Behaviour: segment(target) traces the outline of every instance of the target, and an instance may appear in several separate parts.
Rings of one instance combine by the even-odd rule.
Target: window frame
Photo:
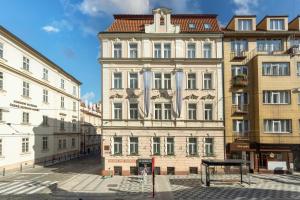
[[[198,154],[198,143],[197,145],[198,139],[195,137],[189,137],[188,140],[188,155],[191,156],[197,156]],[[194,140],[196,141],[193,141]]]
[[[114,141],[114,145],[113,143],[114,147],[114,150],[113,155],[122,155],[122,146],[123,146],[122,142],[123,144],[122,137],[117,137],[116,135],[113,139]],[[120,141],[116,140],[119,139],[120,139]],[[118,150],[120,151],[115,151]],[[116,148],[117,147],[119,148]]]
[[[22,141],[22,153],[29,153],[29,137],[23,137],[21,141]]]
[[[130,146],[129,149],[129,154],[132,155],[138,155],[139,151],[139,141],[138,137],[130,137],[129,140],[130,145],[128,146]],[[133,150],[135,151],[132,151]]]
[[[132,89],[138,89],[139,86],[138,81],[139,76],[138,73],[132,72],[130,72],[129,75],[129,88]],[[134,77],[135,75],[137,77]],[[134,76],[132,76],[133,74]]]
[[[117,58],[122,58],[122,43],[121,42],[117,42],[113,44],[113,58],[119,59]],[[117,47],[119,48],[116,48]]]
[[[129,103],[129,119],[133,120],[137,120],[139,119],[138,104],[139,103]],[[136,105],[136,108],[133,108],[130,106],[135,105]]]
[[[123,110],[123,106],[122,103],[118,102],[114,102],[116,103],[113,103],[113,116],[115,120],[120,120],[124,119],[122,117]],[[121,107],[118,107],[119,106]]]
[[[132,43],[129,43],[129,58],[136,59],[134,58],[138,58],[138,43],[134,42],[130,42]],[[132,45],[135,45],[135,47],[132,47]]]
[[[114,72],[113,75],[113,89],[123,89],[123,82],[122,84],[123,80],[123,76],[122,72]],[[119,77],[115,75],[120,75],[120,77]]]
[[[197,120],[197,103],[188,103],[188,120]],[[193,106],[195,107],[192,107]]]
[[[206,90],[212,90],[213,88],[213,74],[211,73],[204,73],[203,76],[203,89]],[[209,78],[205,77],[206,75],[210,75],[210,76]]]
[[[152,149],[153,155],[161,155],[161,148],[160,150],[161,146],[161,141],[160,137],[153,137],[152,140],[153,142],[152,147],[153,145]]]

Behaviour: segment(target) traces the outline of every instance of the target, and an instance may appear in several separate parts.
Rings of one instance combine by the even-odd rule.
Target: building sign
[[[233,151],[243,151],[250,150],[250,144],[248,143],[231,143],[230,146],[230,150]]]
[[[134,159],[108,159],[108,163],[134,163],[137,161]]]
[[[15,100],[14,99],[13,103],[10,103],[11,108],[12,107],[24,109],[36,111],[39,111],[39,108],[38,110],[37,105],[32,104],[19,101]]]
[[[147,164],[152,163],[152,159],[138,159],[138,163],[141,164]]]
[[[104,145],[104,149],[105,151],[109,151],[110,150],[110,146],[108,145]]]

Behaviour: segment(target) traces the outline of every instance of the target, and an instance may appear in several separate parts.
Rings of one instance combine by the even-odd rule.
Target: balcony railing
[[[232,114],[247,114],[248,112],[248,105],[244,104],[245,105],[232,105]]]
[[[244,87],[248,85],[248,80],[247,75],[242,74],[240,75],[234,76],[232,80],[232,82],[233,86],[237,86]]]
[[[245,51],[233,51],[235,52],[231,52],[231,59],[234,60],[242,60],[246,58],[247,56]]]
[[[249,141],[249,132],[247,131],[243,131],[245,132],[234,132],[233,137],[234,137],[234,141]]]
[[[294,45],[289,48],[291,49],[288,49],[288,52],[291,56],[292,55],[300,54],[300,45]]]

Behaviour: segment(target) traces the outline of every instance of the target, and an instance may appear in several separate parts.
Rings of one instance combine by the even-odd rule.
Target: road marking
[[[48,185],[45,186],[44,185],[49,183],[51,181],[44,181],[46,182],[38,183],[40,185],[29,185],[29,187],[23,190],[16,193],[14,194],[22,194],[26,193],[27,194],[26,192],[30,192],[28,191],[32,190],[30,191],[34,190],[44,187],[46,188],[47,186]],[[40,186],[41,185],[42,185],[44,186]]]
[[[11,182],[5,185],[3,185],[0,187],[0,191],[9,187],[13,186],[17,184],[19,184],[19,182]]]
[[[0,190],[0,193],[3,193],[12,189],[14,189],[26,184],[30,182],[21,182],[23,183],[17,182],[17,184],[15,184],[12,186],[10,186],[5,189]]]
[[[44,175],[53,174],[51,173],[21,173],[19,174],[26,175],[36,175],[34,174],[40,175]]]
[[[56,182],[52,182],[54,183],[50,184],[37,188],[36,189],[26,193],[27,194],[32,194],[42,190],[50,186],[51,185],[58,183]],[[49,180],[48,182],[50,182]]]

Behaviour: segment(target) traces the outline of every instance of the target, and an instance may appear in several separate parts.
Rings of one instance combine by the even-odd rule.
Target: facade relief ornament
[[[199,96],[192,94],[187,96],[183,99],[187,100],[194,99],[194,100],[198,99]]]
[[[205,96],[200,97],[202,98],[200,99],[207,100],[211,100],[215,98],[216,97],[210,94],[209,94]]]
[[[159,94],[153,96],[150,98],[154,100],[160,98],[168,99],[172,99],[173,97],[172,93],[171,95],[170,95],[167,90],[161,90],[160,89]]]
[[[121,95],[117,93],[117,94],[112,95],[111,94],[110,99],[119,98],[123,98],[123,95]]]

